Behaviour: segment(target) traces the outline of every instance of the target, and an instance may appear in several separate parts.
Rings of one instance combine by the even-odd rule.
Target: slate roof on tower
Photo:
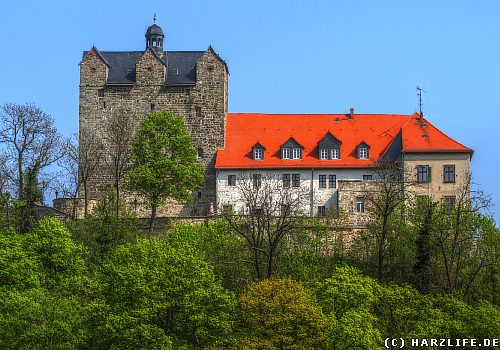
[[[247,113],[228,113],[224,148],[217,151],[216,168],[345,168],[371,167],[376,166],[377,161],[387,157],[393,160],[403,153],[415,152],[430,153],[445,152],[473,153],[473,150],[454,140],[440,131],[426,119],[421,119],[417,113],[410,115],[380,114],[355,114],[352,119],[348,114],[272,114]],[[330,160],[320,160],[318,145],[328,132],[341,142],[340,159]],[[301,160],[281,159],[280,148],[291,137],[304,147]],[[266,148],[264,159],[260,161],[253,160],[250,151],[257,142]],[[359,159],[356,153],[356,148],[362,141],[370,145],[369,160]]]
[[[168,51],[160,58],[166,64],[168,69],[166,77],[165,85],[194,85],[196,82],[196,63],[203,55],[205,51]],[[109,66],[109,71],[107,84],[135,84],[135,63],[144,55],[144,51],[99,51],[99,53]],[[83,59],[88,53],[88,51],[83,51]]]

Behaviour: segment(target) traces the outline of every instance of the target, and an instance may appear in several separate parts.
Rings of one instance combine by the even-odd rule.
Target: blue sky
[[[500,131],[500,20],[500,2],[496,1],[376,1],[216,1],[132,1],[19,1],[3,2],[0,17],[0,104],[34,102],[55,118],[57,126],[65,136],[77,131],[79,68],[82,52],[95,45],[99,50],[143,50],[145,43],[144,32],[155,14],[166,35],[164,47],[168,50],[205,50],[210,44],[229,65],[229,110],[233,112],[346,113],[352,105],[358,113],[412,113],[418,109],[415,86],[420,85],[424,90],[424,112],[434,124],[447,134],[475,150],[472,165],[473,178],[487,192],[492,194],[497,207],[493,208],[496,219],[500,222],[500,187],[498,183],[500,164],[497,138]]]

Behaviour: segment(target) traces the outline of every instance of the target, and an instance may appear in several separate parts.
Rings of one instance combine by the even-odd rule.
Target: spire
[[[156,23],[156,13],[153,18],[154,23],[148,27],[145,35],[146,39],[146,49],[151,47],[161,56],[164,54],[163,49],[163,43],[164,35],[162,29]]]

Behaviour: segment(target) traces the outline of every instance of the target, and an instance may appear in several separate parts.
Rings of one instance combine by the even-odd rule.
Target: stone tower
[[[205,181],[203,187],[193,193],[195,203],[190,206],[172,202],[159,210],[158,215],[173,216],[190,216],[207,215],[215,205],[216,196],[215,175],[215,160],[217,149],[224,147],[225,117],[227,111],[228,79],[228,69],[226,64],[211,47],[204,51],[164,51],[165,46],[163,30],[156,23],[155,17],[155,23],[146,29],[146,51],[99,51],[94,47],[89,51],[85,51],[80,66],[79,122],[80,136],[93,133],[103,141],[105,152],[109,149],[104,137],[108,120],[116,114],[132,116],[133,122],[132,129],[136,130],[138,124],[149,112],[165,110],[183,117],[187,129],[198,152],[199,163],[205,170]],[[108,163],[102,163],[97,174],[91,181],[90,199],[95,200],[101,198],[107,186],[112,185],[112,172]],[[134,194],[128,194],[128,199],[134,201]],[[143,210],[139,215],[147,215],[147,211]]]

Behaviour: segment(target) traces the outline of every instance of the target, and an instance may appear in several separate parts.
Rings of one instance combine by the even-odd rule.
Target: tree
[[[235,232],[244,238],[252,255],[252,261],[257,279],[270,278],[273,274],[277,258],[284,240],[295,229],[298,222],[303,213],[303,206],[306,202],[307,196],[307,189],[283,187],[280,180],[272,175],[257,178],[241,177],[237,179],[236,190],[245,208],[244,215],[236,215],[231,211],[224,211],[223,215]]]
[[[394,215],[398,215],[397,211],[404,203],[407,199],[410,188],[413,184],[407,170],[401,162],[395,162],[383,160],[377,163],[376,168],[377,181],[373,183],[373,188],[366,192],[366,197],[373,216],[373,223],[370,225],[377,238],[377,274],[378,278],[382,278],[384,273],[384,267],[388,236],[390,235],[391,229],[391,225],[394,221]]]
[[[203,257],[192,250],[180,247],[176,248],[169,245],[167,241],[161,238],[138,238],[136,242],[119,246],[104,261],[100,278],[104,288],[103,293],[110,308],[102,334],[109,344],[106,348],[120,344],[134,344],[133,348],[138,349],[156,348],[154,342],[168,343],[168,338],[202,348],[222,339],[230,334],[236,305],[236,301],[232,293],[227,292],[217,281],[210,266],[204,261]],[[138,343],[143,339],[142,345]]]
[[[89,212],[89,188],[91,180],[99,172],[99,167],[102,163],[104,154],[103,150],[103,146],[100,140],[95,133],[86,131],[81,131],[79,136],[78,149],[78,179],[76,189],[77,193],[82,185],[83,186],[84,200],[84,215],[87,216]],[[71,157],[75,157],[74,147],[70,144],[68,144]]]
[[[125,175],[125,183],[127,188],[144,196],[151,208],[151,216],[149,228],[149,233],[153,232],[156,215],[157,207],[170,198],[176,200],[189,202],[193,200],[191,191],[202,186],[203,180],[203,170],[196,162],[196,152],[192,144],[181,117],[175,116],[168,112],[152,112],[142,121],[134,140],[130,159],[131,163],[129,168]]]
[[[318,348],[325,336],[326,324],[326,319],[320,308],[308,294],[303,286],[298,282],[288,279],[268,279],[255,282],[249,286],[244,294],[240,296],[241,319],[241,335],[238,339],[239,346],[244,349],[314,349]]]
[[[22,190],[24,187],[24,172],[29,168],[41,171],[49,165],[55,162],[62,157],[62,152],[60,152],[61,140],[60,136],[54,126],[53,118],[33,104],[20,105],[12,104],[5,104],[0,113],[0,143],[5,144],[9,161],[15,164],[16,170],[15,178],[18,197],[22,199]]]
[[[115,190],[116,211],[116,215],[119,216],[119,207],[121,199],[120,190],[122,178],[130,155],[133,133],[131,111],[127,110],[119,110],[111,113],[110,118],[106,121],[104,136],[108,149],[108,161],[113,180],[113,186]]]

